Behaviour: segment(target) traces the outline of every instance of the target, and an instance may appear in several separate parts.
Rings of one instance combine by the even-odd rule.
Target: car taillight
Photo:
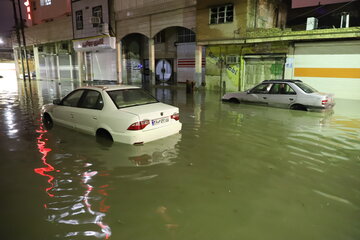
[[[179,121],[180,118],[179,113],[173,113],[175,114],[171,115],[171,119],[173,119],[177,121]]]
[[[134,123],[129,126],[127,130],[141,130],[145,128],[146,126],[150,124],[150,121],[148,120],[142,120],[144,121],[136,122]]]
[[[321,101],[322,105],[324,105],[329,101],[327,100],[328,99],[324,100]]]

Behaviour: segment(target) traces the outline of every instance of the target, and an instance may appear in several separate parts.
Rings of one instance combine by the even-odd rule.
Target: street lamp
[[[4,41],[1,37],[0,40],[0,45],[4,44]]]

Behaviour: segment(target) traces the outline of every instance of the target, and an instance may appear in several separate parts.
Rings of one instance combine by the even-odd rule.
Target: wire
[[[317,18],[319,19],[332,13],[338,10],[343,8],[348,5],[354,2],[359,1],[357,0],[353,0],[347,3],[342,6],[340,6],[340,7],[333,10],[325,14],[318,17]]]

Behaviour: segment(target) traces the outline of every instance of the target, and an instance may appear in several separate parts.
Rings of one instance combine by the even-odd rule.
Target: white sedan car
[[[163,138],[178,133],[181,129],[182,125],[179,119],[179,108],[162,103],[157,100],[143,89],[138,87],[122,85],[105,85],[103,86],[82,87],[73,91],[61,100],[54,100],[53,104],[47,104],[42,107],[42,118],[45,125],[52,126],[53,122],[86,133],[96,136],[105,136],[114,141],[130,144],[140,144]]]

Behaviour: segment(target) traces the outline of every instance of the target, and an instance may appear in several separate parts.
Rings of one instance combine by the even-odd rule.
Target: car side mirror
[[[61,101],[60,99],[54,99],[53,102],[54,105],[60,105]]]

